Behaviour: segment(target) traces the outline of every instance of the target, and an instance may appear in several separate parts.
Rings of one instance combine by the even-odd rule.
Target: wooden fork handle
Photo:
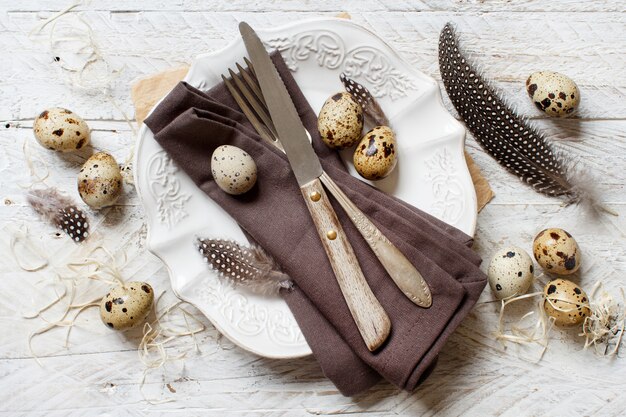
[[[344,298],[360,333],[369,351],[375,351],[387,338],[391,329],[390,319],[368,285],[352,248],[341,226],[319,179],[316,179],[300,187],[325,251],[332,267]]]

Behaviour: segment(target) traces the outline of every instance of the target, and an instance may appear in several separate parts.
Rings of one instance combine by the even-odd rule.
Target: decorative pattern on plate
[[[373,47],[363,45],[347,51],[341,36],[331,31],[317,31],[315,32],[304,32],[288,37],[275,37],[263,42],[270,48],[278,50],[284,58],[289,69],[295,72],[298,68],[298,63],[314,56],[319,66],[334,69],[340,68],[351,78],[360,78],[366,81],[371,94],[378,98],[388,96],[393,100],[406,96],[408,90],[415,90],[416,87],[411,78],[394,67],[384,53]]]
[[[442,220],[450,224],[455,224],[464,212],[464,198],[465,194],[460,180],[458,176],[458,167],[451,159],[447,147],[444,147],[436,153],[429,159],[424,162],[428,170],[427,178],[430,178],[432,186],[432,193],[434,197],[431,213]]]
[[[422,205],[431,213],[458,227],[469,234],[473,234],[476,216],[469,179],[464,160],[455,156],[463,150],[464,129],[443,107],[435,81],[420,74],[370,31],[350,21],[333,19],[316,19],[258,31],[263,39],[269,39],[268,48],[278,47],[298,80],[316,80],[316,84],[300,83],[305,97],[316,106],[322,106],[320,88],[339,83],[339,75],[342,71],[366,85],[375,96],[383,96],[385,110],[394,115],[399,135],[411,136],[413,129],[425,129],[433,139],[434,148],[425,153],[424,148],[405,142],[406,147],[398,150],[414,163],[397,167],[398,182],[414,184],[416,172],[422,172],[421,179],[412,187],[393,187],[389,192],[403,200]],[[187,238],[190,243],[196,238],[196,230],[220,228],[226,236],[240,236],[240,227],[222,208],[203,194],[167,157],[144,124],[141,129],[136,149],[135,175],[138,194],[145,207],[150,234],[147,243],[150,250],[162,259],[169,269],[173,289],[183,298],[196,306],[232,341],[243,348],[264,356],[275,358],[294,358],[312,354],[286,303],[282,299],[261,297],[238,287],[231,287],[206,270],[194,250],[179,251],[174,239]],[[244,44],[238,39],[224,49],[201,55],[191,68],[184,80],[206,92],[219,81],[219,74],[246,54]],[[432,159],[441,148],[448,146],[448,151]],[[425,164],[427,158],[431,158],[432,174]],[[464,194],[459,198],[460,183]],[[432,89],[434,94],[420,94]],[[428,100],[416,100],[421,96]],[[323,91],[329,95],[334,91]],[[178,227],[183,223],[189,227]]]
[[[304,338],[299,327],[294,319],[280,310],[267,308],[258,303],[250,301],[245,293],[238,291],[229,283],[217,276],[209,273],[195,289],[195,295],[201,298],[202,303],[197,305],[214,306],[222,317],[239,332],[247,336],[255,336],[264,334],[274,342],[286,346],[303,344]]]
[[[147,167],[147,180],[150,194],[156,203],[157,213],[160,222],[165,225],[169,229],[175,225],[189,214],[184,210],[184,203],[189,200],[191,195],[180,191],[180,183],[174,174],[178,171],[178,169],[166,152],[162,150],[153,155],[148,162]]]

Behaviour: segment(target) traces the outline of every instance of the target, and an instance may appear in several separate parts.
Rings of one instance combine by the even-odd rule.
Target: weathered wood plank
[[[112,4],[96,3],[79,8],[84,8],[122,13],[153,11],[184,12],[190,11],[209,12],[229,12],[244,11],[248,12],[293,11],[337,12],[343,10],[351,12],[373,11],[378,12],[396,12],[448,11],[453,10],[459,12],[499,12],[503,11],[512,12],[573,11],[581,12],[604,11],[624,11],[618,0],[601,0],[585,2],[574,0],[563,0],[547,2],[540,0],[494,0],[487,2],[476,0],[391,0],[384,1],[362,0],[320,0],[314,1],[288,0],[259,2],[250,0],[224,0],[207,2],[200,0],[170,1],[166,0],[157,0],[146,3],[138,1]],[[0,0],[0,8],[12,11],[56,11],[67,7],[68,3],[62,0],[48,1],[44,4],[36,0],[23,0],[19,2],[8,0]]]
[[[341,397],[311,358],[287,361],[261,359],[231,345],[203,317],[198,317],[208,328],[197,337],[202,353],[150,373],[144,391],[149,397],[176,401],[153,406],[144,402],[138,385],[144,369],[137,359],[140,330],[123,335],[111,332],[101,324],[96,309],[82,314],[66,348],[63,344],[64,330],[59,328],[34,340],[35,351],[42,356],[43,369],[32,360],[26,345],[27,335],[45,322],[22,319],[21,314],[53,297],[49,273],[32,274],[21,271],[9,253],[7,227],[27,223],[37,244],[58,264],[71,257],[82,257],[80,247],[55,234],[55,230],[33,216],[20,185],[29,181],[22,145],[27,140],[31,154],[50,168],[49,183],[69,192],[76,200],[76,173],[90,151],[66,155],[49,152],[35,144],[30,128],[34,115],[49,105],[67,105],[89,120],[95,148],[111,152],[120,163],[128,156],[135,138],[116,106],[101,94],[88,94],[67,84],[59,66],[44,45],[27,39],[31,27],[67,5],[67,1],[0,0],[0,44],[9,52],[0,70],[0,231],[0,330],[5,336],[0,344],[0,414],[38,416],[199,414],[213,416],[396,415],[621,415],[626,407],[623,353],[611,361],[584,350],[575,330],[554,330],[546,357],[536,364],[537,347],[523,348],[497,343],[492,337],[497,325],[498,305],[487,287],[473,311],[443,349],[436,371],[414,394],[404,393],[383,382],[355,399]],[[516,244],[530,251],[534,233],[548,226],[564,227],[576,237],[584,256],[581,272],[572,278],[589,291],[598,279],[616,294],[626,271],[626,109],[623,105],[626,36],[624,7],[619,1],[461,0],[323,1],[176,1],[154,0],[147,2],[95,2],[83,7],[102,53],[114,70],[123,69],[109,91],[116,104],[132,117],[128,86],[132,78],[191,61],[198,52],[221,48],[236,36],[240,19],[263,27],[348,10],[355,20],[375,30],[419,69],[439,79],[436,57],[436,35],[446,21],[455,21],[468,51],[482,64],[485,72],[521,112],[537,119],[537,124],[595,173],[603,200],[621,215],[589,218],[574,207],[561,207],[559,201],[538,195],[503,170],[468,137],[468,148],[495,190],[496,197],[479,215],[475,249],[487,261],[498,245]],[[145,220],[135,192],[128,186],[121,205],[91,215],[97,233],[121,261],[124,253],[130,262],[123,269],[124,276],[151,282],[158,290],[168,290],[165,306],[173,300],[165,267],[145,250]],[[566,72],[578,82],[584,95],[578,120],[542,119],[524,95],[523,83],[529,72],[545,68]],[[106,284],[83,283],[78,288],[81,301],[105,292]],[[176,340],[167,351],[174,355],[190,348],[190,343]],[[51,321],[61,312],[59,307],[45,314]],[[60,56],[65,64],[73,56]],[[543,276],[534,287],[540,290]]]
[[[566,73],[579,83],[583,98],[578,118],[626,118],[626,108],[621,105],[626,89],[622,75],[626,68],[625,49],[612,49],[613,45],[626,44],[625,18],[620,13],[564,13],[556,20],[553,13],[532,13],[519,20],[506,13],[477,14],[419,13],[354,13],[353,20],[369,26],[385,39],[420,70],[439,79],[436,53],[438,32],[446,21],[455,21],[462,36],[463,44],[510,101],[523,113],[533,117],[542,117],[524,93],[524,81],[531,72],[542,69],[552,69]],[[191,62],[197,53],[222,48],[237,35],[237,22],[246,19],[257,26],[271,26],[317,15],[313,13],[171,13],[156,11],[136,14],[112,14],[105,12],[87,12],[82,15],[93,29],[98,46],[113,71],[119,71],[112,84],[112,93],[118,105],[128,114],[133,114],[126,87],[135,77],[152,73],[172,66]],[[68,76],[60,67],[75,58],[70,54],[48,51],[44,36],[27,39],[26,32],[41,20],[36,13],[11,13],[0,17],[0,25],[4,27],[3,37],[13,50],[11,64],[0,68],[0,93],[12,98],[0,111],[0,120],[18,120],[31,118],[44,106],[61,103],[72,103],[74,111],[88,118],[123,119],[112,103],[92,94],[86,95],[79,88],[69,89]],[[60,62],[53,60],[59,54]]]

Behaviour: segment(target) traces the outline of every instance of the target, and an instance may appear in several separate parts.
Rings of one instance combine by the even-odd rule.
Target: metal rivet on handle
[[[319,201],[321,198],[321,194],[319,192],[315,191],[314,191],[310,193],[310,199],[315,202]]]
[[[327,233],[327,237],[329,240],[333,240],[336,239],[337,235],[337,232],[334,230],[329,230]]]

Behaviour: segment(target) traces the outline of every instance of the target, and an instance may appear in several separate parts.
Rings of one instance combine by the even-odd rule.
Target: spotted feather
[[[56,188],[48,188],[44,189],[35,189],[30,191],[27,195],[27,200],[36,213],[62,230],[75,242],[81,242],[89,236],[89,222],[84,212],[78,208],[70,198],[62,194]]]
[[[346,90],[361,106],[366,117],[369,118],[374,125],[385,126],[389,126],[389,122],[380,105],[367,88],[350,78],[343,72],[340,75],[340,79]]]
[[[567,160],[556,152],[543,134],[510,108],[494,89],[486,82],[460,50],[455,31],[450,24],[446,24],[441,32],[439,42],[439,65],[442,79],[448,96],[468,129],[483,148],[503,166],[539,192],[551,196],[565,196],[569,202],[578,202],[587,197],[582,188],[572,183]]]
[[[205,262],[211,265],[214,270],[237,286],[247,287],[254,292],[266,294],[277,293],[282,288],[290,289],[293,284],[288,275],[282,272],[272,257],[267,254],[261,247],[253,245],[248,248],[233,241],[217,239],[197,239],[197,247]]]

